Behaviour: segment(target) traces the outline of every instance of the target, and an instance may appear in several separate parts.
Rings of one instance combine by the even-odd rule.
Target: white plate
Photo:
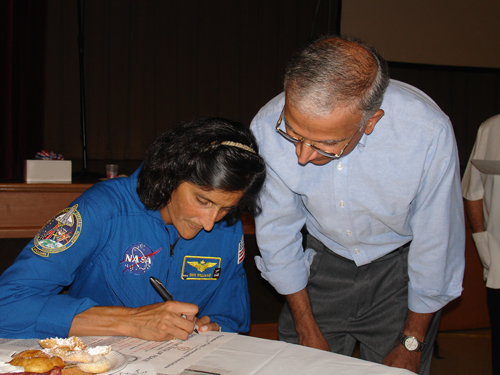
[[[128,362],[127,357],[120,353],[115,351],[110,351],[105,357],[110,363],[110,368],[111,369],[106,372],[99,374],[102,375],[107,375],[112,374],[121,370],[127,366]]]

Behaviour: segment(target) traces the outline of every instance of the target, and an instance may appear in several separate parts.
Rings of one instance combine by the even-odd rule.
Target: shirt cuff
[[[485,269],[488,270],[491,264],[491,256],[489,248],[488,235],[487,231],[472,233],[472,237],[476,246],[476,248],[482,264]]]
[[[287,295],[295,293],[305,288],[307,285],[310,272],[310,266],[316,251],[308,249],[304,252],[304,256],[301,260],[292,263],[283,268],[273,271],[269,271],[263,259],[259,256],[255,257],[256,266],[261,272],[261,276],[273,286],[280,295]]]
[[[410,286],[408,292],[408,306],[411,311],[418,313],[433,313],[443,308],[446,304],[460,296],[463,289],[461,284],[459,285],[451,286],[445,293],[434,290],[428,290],[424,292],[413,290]]]
[[[98,304],[89,299],[76,299],[67,295],[56,295],[49,298],[41,310],[36,323],[35,330],[39,335],[41,337],[68,337],[69,332],[74,316]]]

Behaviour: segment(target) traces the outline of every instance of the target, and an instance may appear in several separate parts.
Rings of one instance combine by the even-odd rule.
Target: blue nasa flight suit
[[[242,223],[238,221],[234,226],[228,226],[222,222],[216,224],[211,232],[202,231],[192,240],[179,239],[171,252],[170,247],[179,237],[174,225],[165,225],[158,211],[147,210],[140,200],[136,191],[138,176],[138,170],[132,176],[104,181],[87,190],[66,209],[49,221],[23,250],[13,265],[0,276],[0,338],[28,338],[67,337],[74,316],[94,306],[125,306],[134,308],[163,301],[150,284],[149,277],[154,276],[163,282],[176,301],[195,303],[199,308],[199,317],[207,315],[226,332],[248,332],[250,322],[250,306],[246,276],[243,266],[244,248]],[[64,286],[70,286],[68,294],[59,294]]]

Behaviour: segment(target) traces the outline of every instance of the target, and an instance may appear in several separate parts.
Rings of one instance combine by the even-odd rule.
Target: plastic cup
[[[106,174],[108,179],[116,178],[118,174],[118,165],[114,164],[107,164],[106,167]]]

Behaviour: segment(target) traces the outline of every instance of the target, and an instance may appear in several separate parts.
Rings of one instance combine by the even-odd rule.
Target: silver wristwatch
[[[399,340],[408,351],[417,352],[422,352],[425,346],[425,343],[421,343],[415,336],[408,336],[401,332]]]

